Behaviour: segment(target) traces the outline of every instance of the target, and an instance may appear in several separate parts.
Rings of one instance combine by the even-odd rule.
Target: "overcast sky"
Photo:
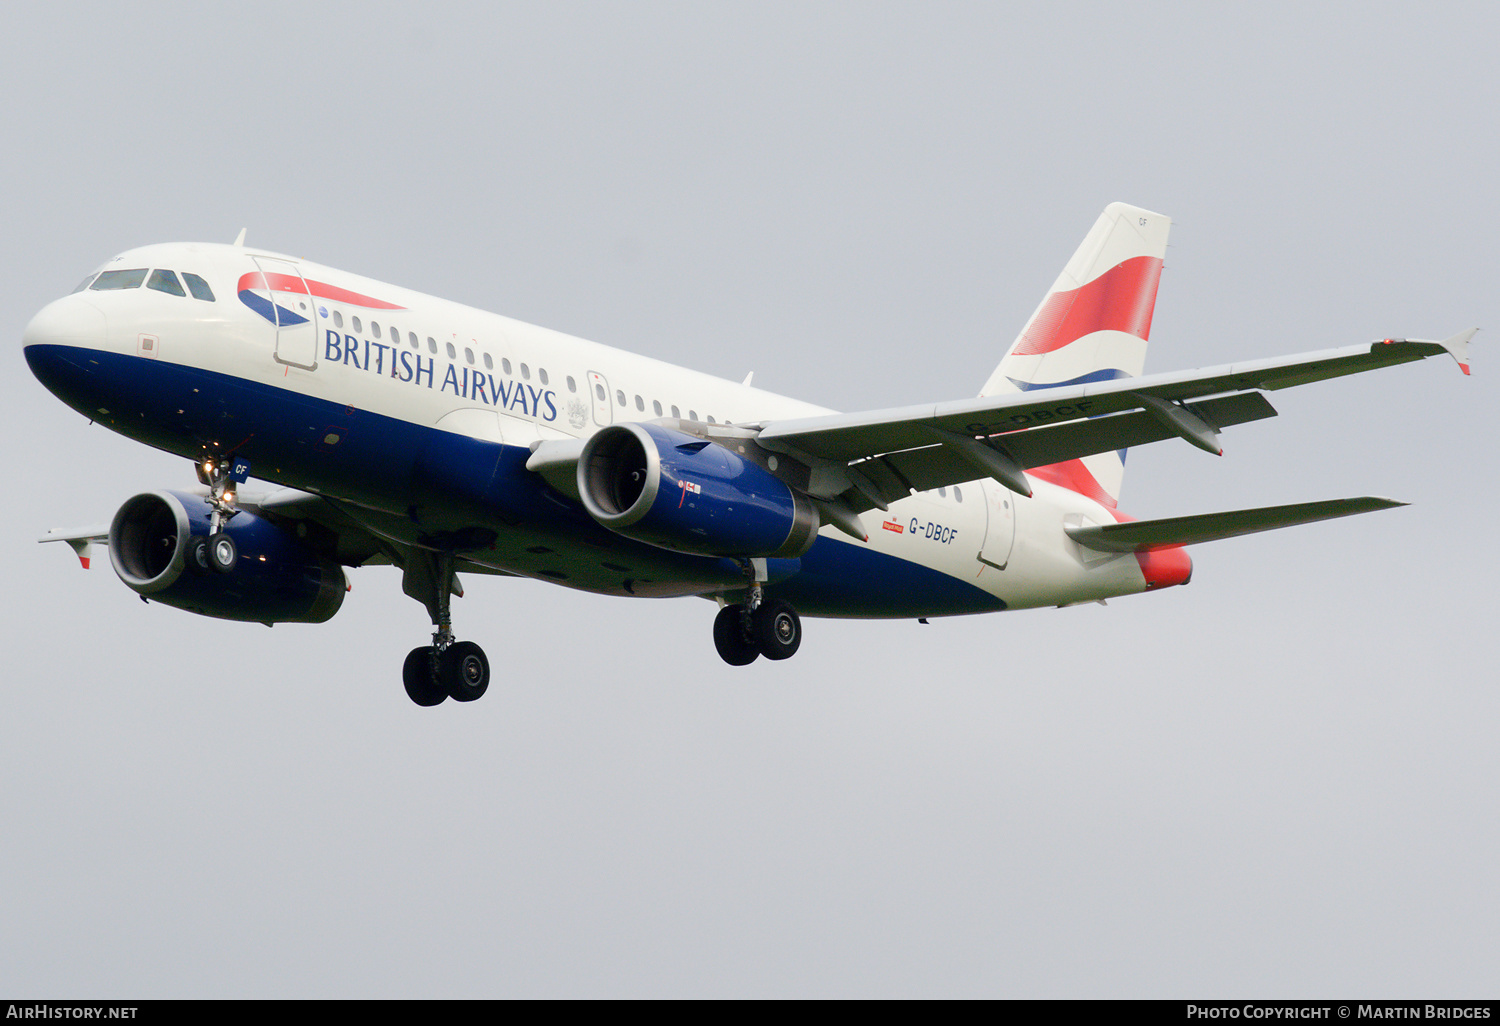
[[[760,4],[260,5],[240,19],[211,4],[18,5],[5,11],[2,325],[14,343],[0,388],[4,476],[0,701],[0,995],[186,997],[622,995],[1489,996],[1500,990],[1500,692],[1495,590],[1497,336],[1480,333],[1469,380],[1447,358],[1272,395],[1280,417],[1228,430],[1222,460],[1175,441],[1132,451],[1121,508],[1141,518],[1368,494],[1410,499],[1411,507],[1195,548],[1192,585],[1097,605],[915,623],[808,620],[796,659],[732,670],[714,654],[708,602],[605,599],[526,580],[468,578],[455,629],[487,647],[495,678],[482,702],[419,710],[401,690],[400,662],[431,630],[389,566],[351,571],[354,591],[332,623],[264,629],[142,604],[101,561],[84,574],[65,548],[34,544],[47,527],[106,521],[132,493],[194,483],[189,464],[85,423],[31,377],[18,344],[29,316],[115,252],[155,241],[249,241],[685,365],[845,410],[973,396],[1104,205],[1120,199],[1175,218],[1146,370],[1166,371],[1406,335],[1438,338],[1472,325],[1496,328],[1498,17],[1493,5]]]

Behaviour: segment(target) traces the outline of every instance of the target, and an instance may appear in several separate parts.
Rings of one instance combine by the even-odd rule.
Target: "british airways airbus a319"
[[[1373,496],[1137,522],[1117,511],[1126,448],[1176,437],[1218,455],[1221,429],[1276,414],[1262,392],[1450,353],[1467,374],[1470,329],[1442,341],[1399,339],[1188,372],[1141,376],[1170,222],[1149,210],[1110,204],[976,397],[846,415],[425,295],[242,243],[154,245],[122,253],[37,314],[25,330],[25,356],[37,379],[84,417],[194,463],[200,488],[136,494],[107,525],[51,531],[41,540],[69,542],[87,568],[93,544],[106,544],[117,576],[146,599],[210,617],[256,622],[324,622],[338,611],[347,587],[343,567],[390,563],[401,568],[404,592],[426,606],[435,633],[405,659],[404,688],[418,705],[478,699],[491,680],[484,650],[453,635],[449,607],[463,573],[525,576],[604,594],[641,597],[698,596],[718,601],[711,636],[728,664],[791,657],[802,642],[801,616],[921,618],[1085,602],[1188,583],[1193,568],[1184,545],[1401,505]],[[238,490],[250,477],[279,487],[254,495]]]

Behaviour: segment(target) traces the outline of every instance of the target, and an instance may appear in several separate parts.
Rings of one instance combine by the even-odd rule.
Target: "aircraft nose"
[[[107,322],[104,313],[86,299],[73,295],[52,302],[36,314],[24,330],[22,343],[29,355],[34,346],[54,345],[102,348],[106,340]]]
[[[90,363],[86,354],[106,347],[107,321],[104,314],[90,302],[78,296],[68,296],[53,302],[36,314],[22,334],[25,358],[35,377],[52,392],[79,409],[90,378]]]

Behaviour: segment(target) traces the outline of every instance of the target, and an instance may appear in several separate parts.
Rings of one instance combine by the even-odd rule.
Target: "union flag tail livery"
[[[981,397],[1139,377],[1142,373],[1171,220],[1166,216],[1121,203],[1112,203],[1102,213],[981,391]],[[1123,451],[1097,454],[1083,458],[1081,467],[1058,467],[1048,476],[1060,481],[1071,481],[1086,494],[1097,490],[1117,502],[1124,469]]]
[[[1186,585],[1193,567],[1182,546],[1400,505],[1370,496],[1136,522],[1116,510],[1126,448],[1174,438],[1219,455],[1223,428],[1276,415],[1262,392],[1450,353],[1467,374],[1471,329],[1440,341],[1397,339],[1197,371],[1142,376],[1170,219],[1118,202],[1107,207],[977,397],[846,415],[278,253],[214,244],[149,245],[117,256],[34,317],[24,333],[25,358],[40,383],[89,420],[193,462],[199,487],[144,492],[124,501],[109,524],[49,531],[42,541],[66,541],[87,569],[93,545],[106,545],[116,575],[145,599],[207,617],[257,622],[323,622],[340,610],[349,566],[395,564],[403,591],[427,608],[433,640],[408,654],[401,673],[408,696],[420,706],[480,698],[491,680],[483,648],[453,636],[451,598],[465,594],[457,571],[537,580],[620,597],[701,596],[719,604],[710,632],[720,658],[732,665],[793,656],[802,641],[801,617],[916,618],[1062,605]],[[243,490],[252,476],[271,488]]]

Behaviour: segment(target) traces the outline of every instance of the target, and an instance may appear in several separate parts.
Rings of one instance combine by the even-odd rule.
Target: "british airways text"
[[[445,362],[445,373],[440,383],[436,377],[436,357],[424,357],[419,353],[326,329],[324,361],[340,363],[397,380],[449,392],[461,398],[480,402],[547,422],[556,421],[558,414],[555,391],[535,388],[531,385]]]

